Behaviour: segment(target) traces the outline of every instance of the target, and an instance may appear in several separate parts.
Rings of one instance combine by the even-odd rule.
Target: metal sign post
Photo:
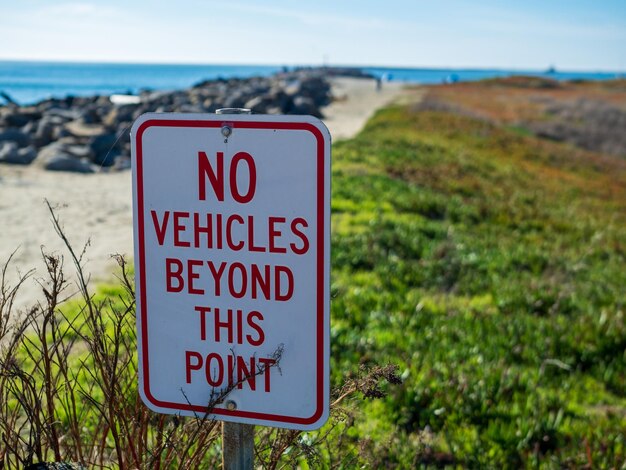
[[[222,421],[222,466],[224,470],[252,470],[254,462],[254,425],[234,423]],[[251,114],[251,110],[240,108],[223,108],[217,110],[215,114]]]
[[[252,470],[254,461],[254,426],[250,425],[237,423],[222,422],[222,464],[224,470]]]

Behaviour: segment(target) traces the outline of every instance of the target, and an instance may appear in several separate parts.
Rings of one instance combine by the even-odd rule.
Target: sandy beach
[[[46,278],[41,252],[56,253],[63,256],[67,275],[73,274],[75,270],[68,253],[53,227],[45,200],[49,201],[60,219],[64,232],[77,252],[88,243],[83,260],[85,272],[91,274],[91,286],[113,278],[117,265],[110,255],[119,253],[130,259],[133,253],[132,222],[132,193],[130,172],[83,174],[45,171],[32,166],[2,165],[0,169],[0,215],[2,222],[0,233],[0,263],[4,264],[11,254],[15,252],[7,272],[10,283],[14,283],[19,275],[34,270],[30,279],[22,286],[17,304],[22,309],[43,296],[38,282]],[[337,99],[323,110],[325,116],[323,120],[329,129],[334,140],[349,138],[359,132],[369,117],[378,109],[401,95],[403,85],[396,83],[385,83],[381,90],[377,92],[375,81],[367,79],[337,78],[333,80],[333,94]],[[65,293],[69,295],[78,291],[73,282]]]

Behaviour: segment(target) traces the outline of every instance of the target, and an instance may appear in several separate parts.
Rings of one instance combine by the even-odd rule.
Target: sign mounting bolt
[[[237,405],[233,400],[230,400],[226,401],[225,405],[228,410],[233,411],[237,409]]]
[[[229,126],[226,125],[221,128],[221,132],[224,137],[228,138],[232,133],[232,128]]]

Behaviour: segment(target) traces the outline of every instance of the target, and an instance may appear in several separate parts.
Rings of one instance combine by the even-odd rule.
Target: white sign
[[[208,417],[227,421],[302,429],[316,429],[328,418],[329,378],[330,134],[320,120],[307,116],[175,114],[144,114],[133,124],[132,133],[135,259],[140,392],[145,405],[160,413],[203,416],[209,405],[222,398]]]

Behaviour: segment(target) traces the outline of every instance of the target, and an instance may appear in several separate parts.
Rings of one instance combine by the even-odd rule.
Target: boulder
[[[321,113],[312,98],[303,96],[296,96],[293,101],[293,106],[288,111],[289,114],[304,115],[311,115],[317,117],[322,117]]]
[[[64,150],[75,158],[91,160],[94,158],[94,154],[90,146],[75,143],[73,144],[64,144],[63,147]]]
[[[129,105],[113,106],[108,113],[103,119],[102,121],[104,125],[110,128],[116,128],[119,123],[124,122],[131,122],[133,119],[133,114],[137,106],[133,104],[127,104]]]
[[[243,108],[247,100],[243,93],[239,90],[234,91],[224,98],[223,103],[223,107],[228,108]]]
[[[206,98],[203,102],[202,105],[205,112],[214,112],[216,108],[217,109],[214,105],[214,101],[210,98]]]
[[[267,108],[265,112],[267,114],[283,114],[284,112],[282,108],[275,106],[271,106]]]
[[[0,162],[5,163],[14,163],[17,159],[17,152],[19,147],[16,143],[11,141],[5,142],[0,142]]]
[[[177,112],[190,113],[201,113],[205,110],[200,106],[198,105],[186,104],[185,104],[180,106],[177,110]]]
[[[36,105],[22,107],[15,105],[0,107],[0,137],[1,161],[27,164],[35,158],[35,163],[52,170],[90,172],[104,166],[114,169],[125,169],[131,164],[128,158],[130,151],[129,130],[131,122],[145,112],[213,112],[217,109],[226,107],[249,108],[255,113],[307,114],[321,117],[320,107],[329,102],[330,85],[323,77],[329,70],[300,69],[281,73],[271,77],[255,77],[244,79],[220,79],[203,82],[189,89],[173,91],[157,91],[142,90],[136,97],[121,96],[110,98],[105,96],[54,98],[42,101]],[[604,120],[617,123],[623,116],[615,117],[608,113]],[[11,145],[1,145],[4,141]]]
[[[30,136],[31,136],[36,132],[38,125],[39,121],[35,120],[32,120],[27,123],[23,126],[22,126],[20,130],[24,133]]]
[[[311,98],[318,107],[328,104],[330,101],[330,91],[328,83],[322,77],[311,76],[302,81],[301,86],[301,95]]]
[[[76,137],[95,137],[100,135],[105,132],[104,126],[97,124],[87,124],[80,120],[75,120],[65,124],[65,129],[72,135]]]
[[[30,122],[41,118],[41,113],[31,110],[14,110],[14,111],[3,116],[3,121],[5,126],[12,127],[22,127]]]
[[[80,173],[93,173],[94,170],[91,164],[87,161],[78,159],[64,155],[57,155],[47,159],[42,165],[43,168],[50,171],[62,171]]]
[[[281,88],[283,89],[285,94],[291,97],[294,97],[298,95],[301,91],[301,82],[298,80],[292,80],[281,84]]]
[[[19,164],[29,164],[33,162],[37,156],[37,151],[34,146],[29,146],[27,147],[18,149],[17,155]]]
[[[172,95],[173,98],[172,103],[177,111],[182,106],[191,104],[188,95],[184,93],[177,92]]]
[[[73,136],[64,126],[54,127],[52,134],[52,140],[55,141],[67,137],[73,137]]]
[[[58,133],[57,129],[61,127],[66,121],[62,118],[55,116],[44,115],[42,119],[38,123],[34,136],[35,144],[40,147],[49,144]]]
[[[126,170],[131,168],[131,158],[127,155],[119,155],[114,159],[114,163],[111,169],[115,171],[121,171]]]
[[[115,133],[107,133],[92,138],[89,142],[89,146],[93,154],[92,161],[99,166],[109,166],[113,165],[115,157],[120,154],[119,139]]]
[[[15,142],[20,147],[26,146],[30,144],[30,139],[29,135],[20,130],[14,129],[6,129],[0,132],[0,142],[11,141]]]
[[[137,106],[133,113],[132,118],[133,122],[144,113],[152,111],[153,110],[144,104]],[[130,127],[133,125],[129,123],[124,123],[122,124],[126,127]]]
[[[55,142],[44,147],[38,153],[35,163],[45,169],[52,171],[63,171],[83,173],[94,173],[94,167],[85,159],[78,158],[71,153],[67,145],[59,142]]]
[[[253,113],[263,113],[265,109],[265,104],[263,98],[259,96],[257,96],[249,100],[244,104],[244,108],[250,109]]]
[[[101,122],[102,117],[99,110],[96,106],[90,105],[91,106],[84,108],[86,109],[81,110],[81,114],[80,121],[85,124],[97,124]]]
[[[0,163],[6,163],[24,165],[30,164],[36,157],[37,153],[34,147],[30,146],[22,148],[19,148],[15,142],[4,142],[0,144]]]
[[[81,113],[79,109],[67,109],[54,107],[49,109],[45,113],[49,116],[55,116],[64,120],[65,122],[79,119],[81,117]]]

